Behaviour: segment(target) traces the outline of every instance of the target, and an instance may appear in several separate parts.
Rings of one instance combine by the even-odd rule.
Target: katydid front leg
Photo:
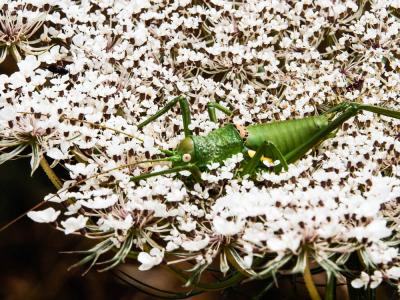
[[[190,171],[196,181],[201,181],[201,173],[197,166],[193,164],[189,164],[187,165],[179,166],[164,170],[145,174],[137,176],[131,177],[130,181],[137,181],[160,175],[164,175],[173,173],[177,173],[181,171]]]
[[[189,105],[188,101],[182,96],[178,96],[169,102],[161,109],[153,115],[148,118],[137,126],[139,130],[151,122],[155,120],[170,110],[174,106],[178,103],[179,103],[181,110],[183,122],[184,131],[185,137],[191,136],[192,134],[191,130],[189,128],[190,122],[191,124],[191,119]]]
[[[207,105],[208,113],[211,121],[217,123],[216,110],[217,109],[229,116],[233,115],[232,114],[232,111],[216,102],[209,102]]]
[[[164,107],[148,118],[144,121],[138,125],[139,130],[151,122],[155,120],[170,110],[174,106],[178,103],[180,104],[182,114],[185,137],[191,136],[193,134],[189,128],[191,122],[191,118],[188,100],[182,96],[178,96],[167,103]],[[217,109],[229,116],[232,115],[232,111],[216,102],[210,102],[207,104],[207,108],[210,119],[213,122],[217,122],[216,109]]]

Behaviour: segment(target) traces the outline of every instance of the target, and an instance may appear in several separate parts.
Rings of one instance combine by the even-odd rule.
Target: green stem
[[[63,185],[61,181],[49,165],[47,161],[44,156],[43,156],[40,162],[40,165],[54,186],[57,190],[61,189]]]
[[[313,281],[311,272],[309,266],[309,258],[307,254],[306,255],[306,264],[305,269],[303,275],[306,287],[312,300],[321,300],[321,298]]]
[[[335,300],[336,298],[336,279],[334,275],[333,274],[329,274],[328,276],[328,280],[327,285],[325,289],[325,300]]]

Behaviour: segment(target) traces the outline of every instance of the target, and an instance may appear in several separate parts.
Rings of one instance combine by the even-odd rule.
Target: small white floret
[[[88,219],[88,217],[84,217],[83,215],[79,215],[77,218],[73,217],[71,217],[66,220],[61,222],[61,224],[64,228],[64,232],[65,234],[69,234],[81,229],[85,227]]]
[[[144,252],[140,252],[138,256],[138,261],[142,264],[139,266],[139,270],[144,271],[148,270],[155,266],[160,264],[162,261],[164,256],[164,252],[157,248],[151,248],[150,253]]]
[[[368,286],[369,280],[370,279],[368,274],[364,272],[361,272],[360,278],[353,279],[351,283],[352,287],[358,289],[364,287],[366,288]]]
[[[51,207],[44,210],[38,211],[31,211],[26,215],[34,221],[40,223],[47,223],[54,222],[57,218],[61,212],[59,211],[55,211],[54,208]]]

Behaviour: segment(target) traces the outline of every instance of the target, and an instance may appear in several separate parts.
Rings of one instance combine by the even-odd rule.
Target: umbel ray
[[[223,161],[233,155],[240,153],[244,155],[239,174],[244,175],[252,175],[260,168],[266,167],[261,161],[266,160],[271,162],[280,161],[274,167],[274,171],[279,173],[283,168],[287,170],[289,165],[300,159],[310,150],[323,141],[330,138],[335,131],[346,121],[355,116],[361,111],[366,111],[394,118],[400,119],[400,112],[382,107],[352,102],[345,102],[333,107],[321,115],[289,120],[250,125],[245,127],[228,123],[222,127],[218,128],[203,136],[194,135],[189,128],[191,121],[189,102],[182,96],[177,96],[156,113],[138,125],[139,129],[155,120],[179,103],[181,110],[185,137],[180,143],[175,150],[162,150],[166,154],[165,161],[172,161],[172,167],[161,171],[148,173],[130,178],[135,181],[155,176],[179,172],[186,170],[191,172],[195,180],[201,180],[201,172],[205,170],[209,164]],[[207,106],[210,120],[217,123],[216,110],[221,111],[227,115],[231,115],[233,111],[215,102],[209,102]]]

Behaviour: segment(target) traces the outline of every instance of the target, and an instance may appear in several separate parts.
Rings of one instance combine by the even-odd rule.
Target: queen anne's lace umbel
[[[250,274],[264,274],[256,261],[270,253],[272,258],[265,267],[278,271],[284,266],[279,261],[304,257],[305,249],[328,271],[337,274],[350,253],[359,251],[364,263],[379,273],[364,274],[352,283],[354,287],[377,286],[383,279],[399,283],[400,265],[397,243],[399,238],[400,164],[399,121],[365,112],[350,120],[330,139],[281,174],[259,173],[256,180],[234,177],[242,157],[237,155],[221,164],[213,164],[202,176],[203,181],[192,186],[185,186],[187,174],[152,177],[138,183],[130,182],[131,176],[168,168],[158,164],[135,166],[136,162],[160,155],[159,148],[174,149],[183,137],[181,116],[177,108],[140,130],[135,125],[164,106],[167,101],[179,95],[185,95],[189,101],[193,119],[190,127],[198,135],[206,134],[218,126],[208,119],[206,104],[211,100],[236,110],[231,121],[242,125],[314,115],[344,100],[361,102],[400,109],[400,68],[399,1],[241,1],[127,1],[0,1],[0,58],[8,59],[14,50],[19,54],[17,70],[11,74],[0,74],[0,132],[1,162],[32,152],[32,173],[38,166],[42,154],[68,169],[69,176],[58,193],[45,198],[50,202],[67,204],[67,209],[60,212],[61,206],[29,214],[37,222],[54,222],[65,234],[76,233],[101,240],[97,252],[118,248],[111,266],[121,263],[130,251],[137,251],[141,271],[166,261],[191,260],[199,270],[218,260],[223,274],[229,270],[225,249],[229,248],[239,266]],[[6,41],[15,26],[16,31],[12,44]],[[225,115],[218,115],[221,124],[226,121]]]

